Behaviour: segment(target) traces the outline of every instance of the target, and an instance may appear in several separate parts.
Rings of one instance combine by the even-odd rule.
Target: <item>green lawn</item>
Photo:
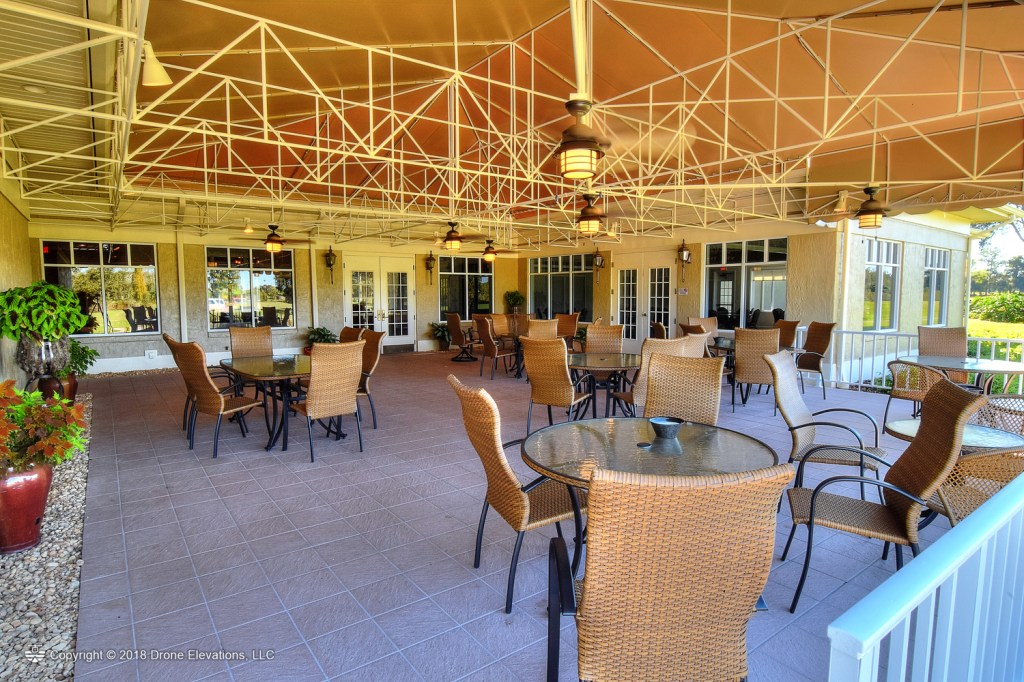
[[[1024,324],[994,322],[975,319],[968,319],[968,336],[975,337],[1006,339],[1024,339]],[[1022,349],[1021,344],[995,343],[994,355],[997,358],[1002,359],[1006,357],[1006,346],[1010,344],[1009,353],[1009,360],[1021,361]],[[1010,386],[1003,388],[1003,377],[996,377],[992,392],[1008,392],[1016,390],[1016,380],[1011,380]],[[991,342],[981,342],[980,357],[990,357],[993,350]],[[969,342],[969,354],[974,355],[976,342]]]

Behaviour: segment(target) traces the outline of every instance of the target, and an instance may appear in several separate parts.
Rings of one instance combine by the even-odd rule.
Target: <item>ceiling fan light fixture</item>
[[[875,197],[880,188],[870,186],[863,189],[868,199],[862,203],[860,208],[854,216],[858,221],[859,227],[863,229],[877,229],[881,227],[883,219],[888,211]]]
[[[494,262],[496,258],[497,252],[494,248],[492,244],[494,240],[487,240],[485,248],[482,255],[484,261],[489,262]]]
[[[566,103],[566,110],[576,118],[576,122],[563,131],[560,145],[553,151],[557,161],[559,175],[568,180],[584,180],[593,178],[596,174],[598,162],[605,155],[601,139],[595,131],[581,122],[580,118],[589,112],[592,105],[590,101],[573,99]]]
[[[141,81],[143,86],[167,86],[172,84],[172,80],[164,67],[157,58],[151,42],[145,40],[143,48],[143,64],[142,77]]]
[[[274,223],[269,225],[270,232],[265,239],[264,243],[266,251],[270,253],[277,253],[281,252],[285,242],[277,233],[278,226]]]
[[[243,232],[245,234],[250,234],[254,233],[254,230],[249,219],[245,219],[245,224]]]
[[[448,224],[450,228],[446,234],[443,243],[446,250],[458,252],[461,248],[462,237],[457,228],[457,223],[451,220]]]
[[[599,198],[599,195],[587,193],[582,195],[587,204],[581,211],[577,221],[577,226],[581,234],[593,236],[601,232],[605,216],[601,209],[594,206],[594,202]]]

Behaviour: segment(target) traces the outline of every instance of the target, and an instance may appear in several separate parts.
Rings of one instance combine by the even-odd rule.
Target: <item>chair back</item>
[[[798,369],[806,369],[820,372],[823,359],[827,355],[832,339],[832,332],[837,323],[825,323],[812,321],[809,325],[805,337],[803,349],[806,353],[802,354],[797,358],[796,363]]]
[[[223,411],[224,397],[211,377],[207,368],[205,353],[196,341],[188,343],[177,343],[177,351],[171,351],[181,372],[189,393],[194,399],[196,409],[203,414],[216,415]]]
[[[543,339],[559,338],[558,329],[559,324],[557,320],[530,320],[528,327],[528,336],[531,338],[545,338]]]
[[[712,341],[710,332],[704,332],[702,333],[695,333],[682,337],[683,343],[683,349],[679,356],[692,358],[709,357],[713,357],[709,352],[709,345]]]
[[[689,317],[687,323],[689,325],[699,325],[703,327],[703,331],[710,332],[713,337],[717,337],[719,329],[718,326],[718,318],[714,316],[709,317]]]
[[[249,357],[273,355],[273,341],[271,327],[266,326],[258,327],[233,327],[229,328],[231,351],[232,357]]]
[[[306,414],[311,420],[353,413],[357,411],[356,393],[360,383],[363,349],[366,342],[362,340],[348,342],[313,344],[310,356],[310,377],[306,397]]]
[[[487,483],[486,501],[516,530],[524,530],[529,516],[529,497],[523,492],[518,478],[512,469],[505,455],[501,440],[499,411],[495,402],[485,389],[466,386],[450,373],[446,379],[460,400],[465,430],[484,467]]]
[[[513,327],[511,331],[515,336],[523,335],[528,333],[529,324],[531,319],[529,314],[525,313],[514,313],[511,317]]]
[[[644,417],[667,416],[706,424],[717,425],[721,395],[722,375],[725,358],[697,358],[675,357],[655,353],[651,358],[648,373],[648,387],[644,412]]]
[[[597,317],[591,324],[590,322],[590,326],[599,326],[604,324],[604,322],[603,317]]]
[[[592,324],[587,334],[586,349],[587,353],[621,353],[623,340],[622,338],[624,325],[600,325],[595,328]]]
[[[985,405],[980,408],[971,419],[969,423],[976,424],[1001,430],[1024,435],[1024,396],[1016,395],[990,395]]]
[[[634,410],[637,415],[642,414],[646,400],[648,389],[648,370],[652,355],[656,353],[668,356],[686,357],[687,345],[686,337],[676,339],[659,339],[649,338],[644,341],[641,350],[641,363],[636,375],[632,390]]]
[[[739,328],[735,330],[734,376],[736,381],[740,383],[759,384],[771,384],[773,379],[771,371],[764,359],[765,355],[776,354],[779,350],[779,330],[775,328],[754,330]]]
[[[384,339],[387,335],[386,331],[379,332],[367,329],[363,334],[362,339],[365,343],[362,350],[361,371],[359,386],[360,390],[365,390],[367,381],[372,375],[378,365],[382,352]]]
[[[262,306],[261,312],[264,324],[271,326],[278,326],[277,311],[276,306]]]
[[[663,323],[657,322],[651,322],[650,329],[649,338],[660,339],[667,339],[667,331]]]
[[[890,394],[892,398],[911,400],[920,402],[934,385],[945,380],[945,376],[939,371],[927,366],[900,360],[889,361],[887,366],[892,378],[892,384]]]
[[[575,337],[577,330],[578,322],[580,315],[579,311],[572,313],[557,313],[555,317],[557,324],[557,336],[563,338],[570,338]]]
[[[816,427],[812,426],[796,429],[795,427],[815,421],[813,414],[804,401],[800,392],[798,372],[792,353],[785,351],[781,351],[774,354],[765,355],[764,359],[772,373],[776,404],[790,430],[793,443],[792,453],[797,453],[816,442]]]
[[[580,679],[736,680],[748,675],[746,650],[747,626],[771,569],[775,538],[776,506],[784,488],[794,477],[793,467],[787,464],[749,472],[703,476],[658,476],[596,469],[588,486],[587,563],[577,618]]]
[[[917,434],[905,451],[893,464],[885,475],[884,480],[926,501],[935,494],[951,472],[961,453],[963,430],[968,421],[985,403],[985,397],[969,392],[943,378],[929,389],[922,402],[921,421]],[[911,542],[917,542],[918,525],[922,509],[921,505],[889,489],[881,489],[886,505],[904,526]]]
[[[364,333],[367,331],[366,328],[358,327],[351,327],[347,326],[342,328],[338,336],[339,342],[346,343],[356,341],[362,338]]]
[[[940,327],[918,326],[918,351],[920,355],[933,356],[966,357],[968,345],[967,338],[967,331],[965,327]]]
[[[697,324],[696,325],[686,324],[679,323],[679,326],[684,336],[687,336],[693,334],[698,334],[711,333],[706,331],[703,325]]]
[[[800,321],[789,321],[780,319],[776,321],[773,326],[779,330],[779,343],[780,347],[787,348],[795,347],[797,331]]]
[[[521,340],[525,368],[529,376],[531,391],[531,399],[534,403],[567,407],[573,403],[575,393],[568,366],[566,343],[559,338],[549,339],[536,339],[522,336]]]
[[[468,342],[463,331],[460,317],[458,313],[446,313],[446,320],[448,332],[452,343],[459,347],[467,346]]]
[[[483,352],[485,357],[496,357],[498,352],[497,343],[493,329],[493,323],[492,319],[486,316],[474,316],[474,320],[478,338],[483,344]]]
[[[492,325],[492,331],[496,339],[505,336],[509,336],[511,332],[510,327],[509,319],[508,315],[502,314],[492,314],[490,318]]]

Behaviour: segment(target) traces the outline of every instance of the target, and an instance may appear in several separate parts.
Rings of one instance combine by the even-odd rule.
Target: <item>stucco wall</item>
[[[787,290],[786,319],[800,321],[803,326],[813,321],[830,322],[837,320],[839,299],[837,292],[840,286],[840,240],[835,230],[824,230],[816,234],[795,235],[790,237],[788,243]]]
[[[0,260],[0,290],[29,285],[33,280],[33,271],[31,265],[31,246],[28,234],[28,219],[5,197],[0,195],[0,243],[3,249],[3,256]],[[14,362],[15,342],[5,339],[0,344],[0,374],[4,380],[15,379],[21,385],[24,381],[24,375]]]

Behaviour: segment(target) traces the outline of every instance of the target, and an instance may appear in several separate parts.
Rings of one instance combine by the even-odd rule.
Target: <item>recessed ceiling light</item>
[[[39,85],[31,84],[26,84],[21,87],[26,91],[35,94],[47,94],[48,90],[44,87]]]

